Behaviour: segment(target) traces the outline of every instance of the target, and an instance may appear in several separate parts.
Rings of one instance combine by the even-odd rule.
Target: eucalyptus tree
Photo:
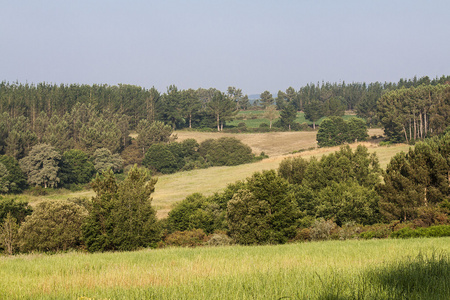
[[[275,105],[271,105],[267,107],[266,108],[263,116],[269,120],[269,128],[272,128],[272,124],[273,120],[277,118],[279,114],[278,113]]]
[[[243,97],[243,94],[241,89],[234,87],[230,87],[232,86],[228,87],[227,92],[229,98],[236,103],[236,110],[239,110],[241,106],[241,101]]]
[[[214,95],[207,105],[209,111],[214,116],[216,120],[217,130],[219,131],[223,130],[224,122],[234,116],[237,111],[233,101],[228,97],[219,91],[215,91]]]
[[[192,128],[192,123],[193,115],[197,113],[201,110],[201,102],[199,97],[196,91],[192,89],[187,89],[189,90],[185,90],[181,91],[181,101],[180,105],[182,106],[182,110],[185,117],[189,120],[188,123],[189,128]]]

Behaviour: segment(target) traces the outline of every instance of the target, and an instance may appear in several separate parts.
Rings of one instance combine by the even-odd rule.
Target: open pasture
[[[238,126],[239,123],[245,123],[247,128],[257,128],[263,123],[270,125],[270,120],[264,117],[265,111],[263,110],[249,110],[245,111],[239,111],[234,120],[226,122],[228,126]],[[296,118],[294,121],[300,124],[306,123],[311,126],[313,123],[305,118],[304,112],[297,112]],[[347,120],[348,119],[356,116],[353,111],[346,111],[345,115],[341,117]],[[321,117],[315,124],[319,126],[325,117]],[[277,121],[279,117],[275,119],[274,118],[273,123]]]
[[[128,252],[87,254],[77,252],[52,255],[37,254],[0,257],[0,299],[282,299],[380,299],[427,299],[448,299],[450,295],[449,277],[450,273],[449,248],[450,238],[429,238],[431,239],[347,241],[314,242],[273,246],[242,246],[191,248],[174,248]]]

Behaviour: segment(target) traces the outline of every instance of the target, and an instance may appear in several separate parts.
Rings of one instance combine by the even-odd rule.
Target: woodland
[[[125,250],[172,246],[281,244],[289,242],[328,239],[399,237],[418,236],[450,236],[450,75],[433,79],[426,77],[401,80],[397,83],[324,83],[310,84],[297,90],[291,87],[273,97],[269,91],[262,92],[259,100],[253,102],[237,88],[229,87],[226,93],[215,89],[180,90],[175,86],[170,86],[165,93],[132,85],[76,85],[28,84],[1,82],[0,87],[0,194],[0,246],[5,254],[39,251],[50,252],[80,249],[91,252]],[[277,169],[258,172],[244,180],[229,185],[226,189],[207,196],[197,193],[174,205],[167,218],[158,219],[151,201],[158,175],[216,166],[232,166],[249,163],[268,158],[264,153],[252,153],[252,149],[235,138],[225,137],[197,142],[194,138],[177,142],[176,133],[179,129],[218,132],[271,132],[304,130],[317,132],[317,147],[341,146],[339,151],[317,158],[290,157],[284,160]],[[353,151],[347,144],[368,140],[368,127],[384,128],[383,145],[406,143],[411,145],[410,151],[394,155],[385,170],[380,167],[377,156],[360,145]],[[47,189],[77,189],[93,188],[95,197],[45,201],[33,204],[13,197],[22,193],[45,194]],[[230,125],[240,111],[259,110],[269,122],[254,128]],[[308,122],[301,124],[295,121],[300,111]],[[344,118],[349,112],[354,117]]]

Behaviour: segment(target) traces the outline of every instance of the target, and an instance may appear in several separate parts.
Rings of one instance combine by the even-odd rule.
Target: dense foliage
[[[217,139],[208,139],[199,144],[193,139],[187,139],[180,143],[176,142],[166,143],[159,143],[151,145],[147,151],[143,160],[143,165],[149,168],[165,174],[173,173],[180,170],[186,170],[211,166],[232,166],[251,162],[264,157],[255,157],[250,147],[244,144],[236,138],[224,137]]]
[[[87,210],[83,207],[69,201],[63,200],[53,200],[51,201],[45,201],[38,204],[31,215],[26,218],[19,228],[20,245],[21,251],[27,252],[35,250],[42,251],[52,251],[65,250],[77,248],[81,245],[81,226],[88,214]]]
[[[386,135],[390,141],[397,142],[414,142],[415,140],[422,139],[433,134],[441,134],[450,124],[450,87],[447,83],[446,85],[423,85],[416,87],[404,88],[386,93],[381,97],[377,103],[378,114]]]
[[[382,197],[381,207],[385,215],[390,219],[407,221],[412,220],[420,216],[421,212],[420,208],[433,208],[438,209],[450,201],[450,132],[440,137],[435,137],[424,142],[418,143],[406,153],[400,153],[393,157],[387,167],[384,179],[384,184],[379,186],[379,190]]]
[[[318,131],[317,136],[318,147],[327,147],[341,145],[345,143],[352,143],[358,141],[365,141],[368,136],[368,132],[365,121],[361,119],[357,118],[352,118],[347,121],[340,117],[336,116],[332,116],[323,120]]]
[[[160,237],[160,230],[156,218],[156,213],[151,204],[151,200],[150,196],[154,191],[154,186],[156,183],[156,179],[150,179],[148,174],[145,170],[134,167],[129,171],[127,178],[122,182],[117,183],[112,171],[107,172],[102,175],[97,175],[92,184],[96,195],[92,200],[92,206],[86,221],[83,225],[82,232],[84,241],[88,251],[92,252],[96,251],[119,250],[131,250],[143,247],[148,247],[155,246]]]

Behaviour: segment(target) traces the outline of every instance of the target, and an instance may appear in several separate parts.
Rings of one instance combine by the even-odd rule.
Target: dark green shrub
[[[450,225],[440,225],[438,226],[433,226],[425,228],[422,227],[420,228],[413,229],[409,227],[403,228],[397,231],[393,232],[389,235],[393,238],[412,238],[425,237],[423,238],[432,237],[441,237],[450,236]]]
[[[362,227],[361,230],[362,232],[358,236],[362,239],[374,239],[374,238],[378,239],[387,238],[393,230],[393,229],[392,225],[388,224],[372,224],[374,225],[366,226]]]
[[[176,204],[174,208],[170,211],[167,219],[167,223],[169,232],[193,230],[194,229],[201,229],[208,233],[212,233],[215,229],[215,218],[210,208],[211,204],[207,200],[202,194],[196,193],[189,196],[182,201]]]
[[[40,186],[29,187],[29,193],[34,196],[44,196],[48,194],[48,191]]]
[[[180,169],[179,164],[178,158],[171,152],[169,147],[167,144],[163,144],[159,143],[160,144],[155,144],[151,145],[146,153],[143,161],[143,165],[149,168],[155,169],[157,171],[166,174],[173,173]]]
[[[74,149],[64,152],[62,157],[60,165],[59,175],[61,182],[65,187],[69,187],[73,186],[77,184],[82,184],[90,182],[95,172],[94,164],[90,160],[86,153],[80,150]]]
[[[242,185],[242,188],[233,193],[232,199],[227,202],[227,219],[230,235],[238,244],[273,244],[284,243],[295,236],[296,232],[296,223],[299,213],[298,209],[290,194],[288,193],[289,185],[287,181],[279,176],[273,170],[254,173],[252,177],[248,178],[246,184]]]
[[[297,229],[296,235],[291,241],[293,242],[298,241],[302,242],[311,241],[311,233],[309,228],[300,228],[302,229]]]
[[[92,186],[96,196],[92,198],[92,204],[89,210],[89,215],[83,225],[83,239],[88,251],[93,252],[98,251],[121,250],[129,251],[144,247],[155,247],[161,238],[160,224],[157,220],[156,216],[156,212],[151,205],[151,195],[154,191],[154,186],[157,180],[149,178],[149,174],[147,170],[134,166],[129,172],[124,181],[118,183],[112,171],[96,176],[92,183]]]
[[[235,138],[224,137],[216,140],[209,139],[202,142],[199,148],[199,153],[210,163],[215,166],[232,166],[247,163],[252,161],[254,157],[251,148]]]
[[[0,197],[0,222],[1,224],[6,217],[9,212],[13,218],[16,219],[19,224],[23,222],[25,220],[26,216],[31,215],[32,211],[33,211],[31,207],[32,206],[29,206],[27,201],[19,200],[13,198],[11,199],[4,199]]]

